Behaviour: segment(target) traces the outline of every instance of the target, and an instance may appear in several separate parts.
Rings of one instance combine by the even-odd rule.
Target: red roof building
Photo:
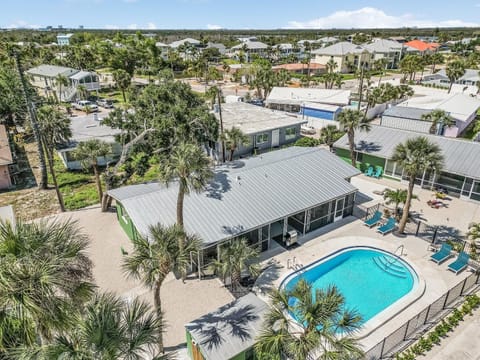
[[[420,51],[421,52],[429,51],[430,52],[434,52],[441,45],[437,43],[429,43],[419,40],[413,40],[408,42],[407,42],[403,45],[408,46],[414,48]]]

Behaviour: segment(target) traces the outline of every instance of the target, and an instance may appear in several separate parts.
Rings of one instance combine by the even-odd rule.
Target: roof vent
[[[239,182],[241,180],[240,176],[237,175],[236,177],[236,181]]]

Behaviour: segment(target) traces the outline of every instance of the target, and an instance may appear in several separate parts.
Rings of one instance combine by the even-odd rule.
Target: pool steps
[[[373,258],[374,263],[378,266],[384,271],[390,275],[402,278],[406,278],[407,276],[407,271],[404,267],[403,265],[400,265],[398,260],[397,259],[393,259],[390,257],[383,256],[379,256]]]

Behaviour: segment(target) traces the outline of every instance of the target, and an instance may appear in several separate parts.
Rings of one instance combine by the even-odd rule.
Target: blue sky
[[[30,28],[61,25],[75,28],[82,25],[86,28],[174,29],[213,29],[217,28],[240,29],[307,28],[362,28],[385,27],[416,27],[480,26],[480,0],[458,0],[454,1],[440,0],[368,0],[234,0],[39,0],[1,0],[0,27],[25,27]]]

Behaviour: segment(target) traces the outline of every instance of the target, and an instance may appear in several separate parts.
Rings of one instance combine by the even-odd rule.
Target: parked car
[[[113,102],[111,99],[98,99],[96,102],[97,105],[104,108],[109,109],[114,107]]]
[[[90,112],[94,112],[98,111],[98,106],[95,104],[87,100],[81,100],[72,104],[73,108],[77,110],[86,111],[88,110]]]

